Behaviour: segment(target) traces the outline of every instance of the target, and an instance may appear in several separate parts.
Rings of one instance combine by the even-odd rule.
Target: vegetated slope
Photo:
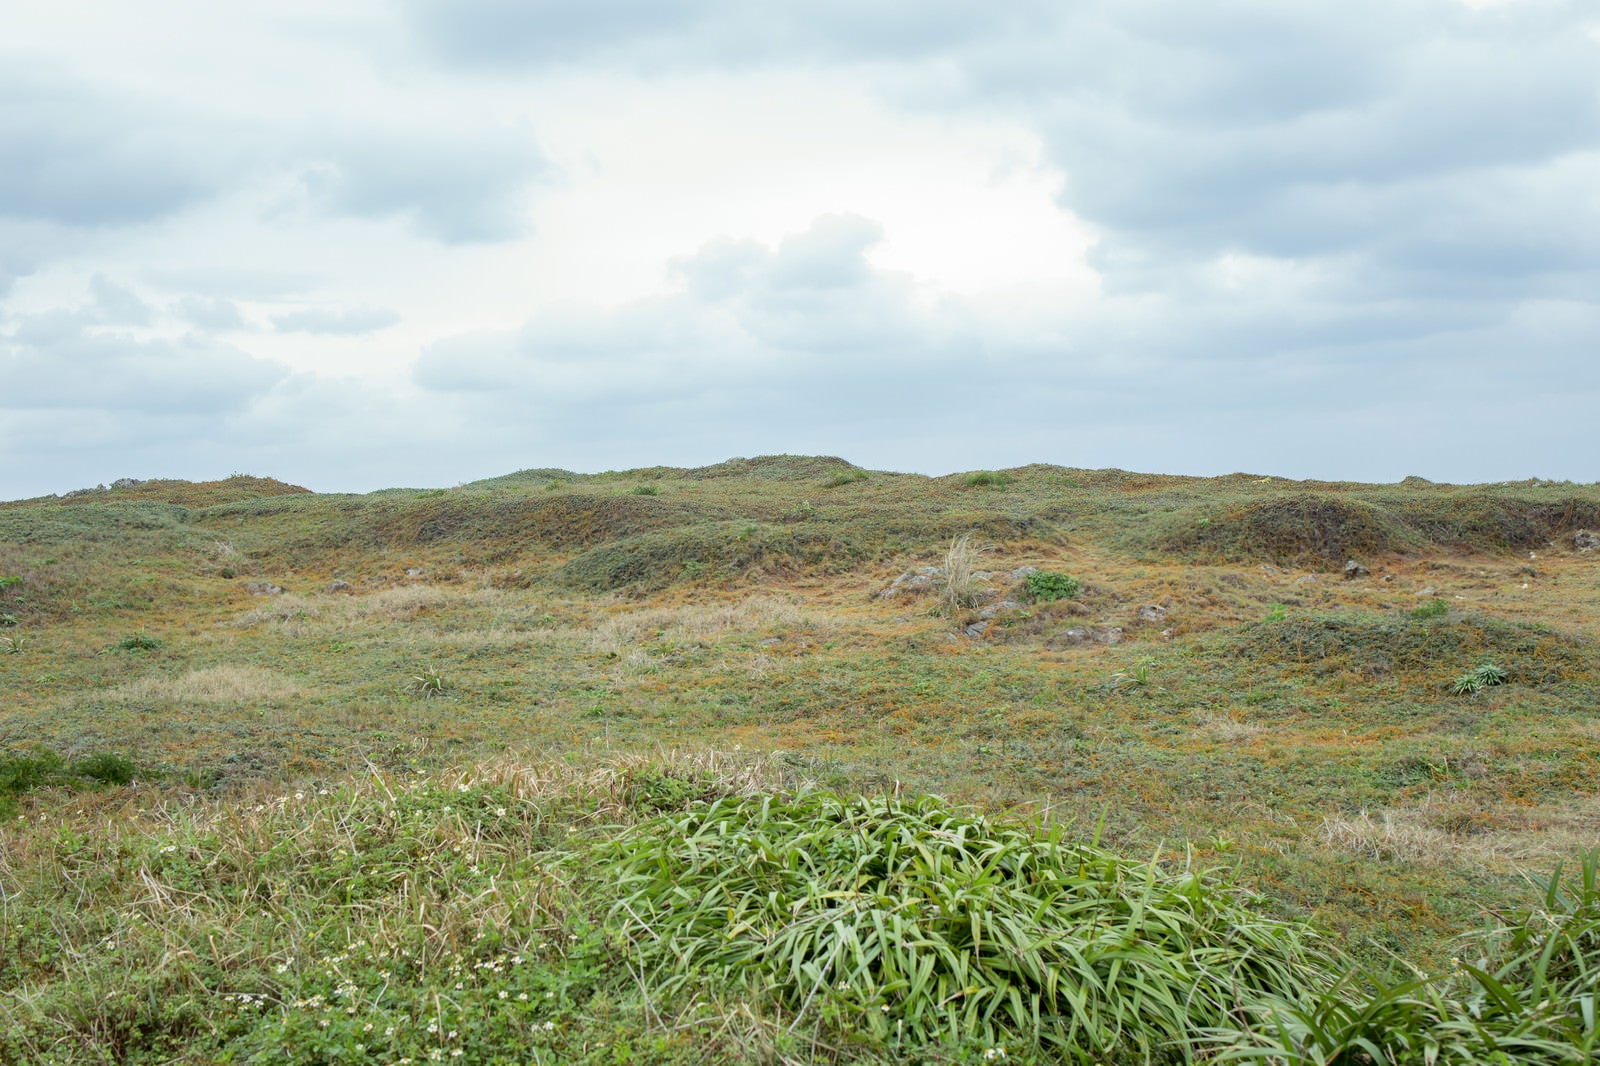
[[[1144,1046],[1182,1061],[1175,1033],[1299,1066],[1356,1047],[1482,1047],[1573,1063],[1593,1051],[1592,1024],[1547,991],[1583,987],[1592,955],[1559,948],[1538,976],[1537,936],[1592,936],[1585,924],[1531,922],[1515,951],[1448,939],[1523,899],[1517,875],[1594,844],[1600,553],[1582,555],[1566,534],[1593,521],[1600,491],[1568,485],[1340,485],[1234,475],[1203,479],[1038,465],[933,478],[860,469],[836,459],[781,456],[595,474],[535,469],[452,489],[393,489],[359,496],[243,491],[216,503],[141,486],[0,507],[0,807],[9,836],[4,891],[28,911],[0,927],[0,1009],[0,1061],[103,1061],[107,1047],[161,1061],[373,1055],[542,1055],[561,1061],[978,1061],[1004,1043],[1013,1061]],[[1414,964],[1440,976],[1417,995],[1360,982],[1292,1000],[1318,1032],[1277,1024],[1260,982],[1219,1021],[1212,963],[1230,980],[1305,933],[1311,919],[1340,950],[1393,976]],[[773,780],[687,771],[670,750],[730,749],[773,756]],[[960,534],[990,579],[945,602],[935,568]],[[923,598],[872,595],[919,565],[930,570]],[[1219,888],[1200,866],[1229,866],[1261,899]],[[1316,573],[1353,553],[1373,567],[1360,581]],[[1342,1035],[1337,1021],[1376,1002],[1381,1026]],[[1478,962],[1511,996],[1443,963],[1454,953]],[[983,805],[986,816],[916,796],[930,791]],[[1023,565],[1067,590],[1044,603]],[[343,1014],[352,986],[376,1014]],[[1035,821],[1052,822],[1059,848],[1033,837]],[[801,788],[802,771],[838,795]]]
[[[1567,486],[1521,486],[1412,489],[1350,485],[1337,491],[1253,493],[1244,498],[1230,492],[1215,502],[1184,510],[1149,540],[1154,549],[1197,560],[1265,560],[1281,564],[1333,566],[1355,557],[1411,553],[1440,549],[1495,552],[1541,548],[1576,529],[1600,526],[1600,494]]]
[[[1212,640],[1210,653],[1256,664],[1300,668],[1324,674],[1348,671],[1374,679],[1401,672],[1438,687],[1462,673],[1463,664],[1493,662],[1520,683],[1545,684],[1580,675],[1589,680],[1600,665],[1600,657],[1592,642],[1534,625],[1510,622],[1471,612],[1451,611],[1437,616],[1418,618],[1398,613],[1383,615],[1300,613],[1293,616],[1247,623]]]

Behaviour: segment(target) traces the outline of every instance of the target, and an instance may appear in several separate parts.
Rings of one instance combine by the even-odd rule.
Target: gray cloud
[[[406,5],[420,46],[452,64],[554,65],[612,61],[643,70],[683,69],[709,63],[737,67],[774,62],[929,58],[989,37],[1031,33],[1052,22],[1054,6],[1043,0],[1027,0],[998,7],[961,0],[929,0],[913,5],[865,4],[848,0],[816,0],[810,3],[750,5],[731,0],[597,0],[580,6],[553,0],[408,0]]]
[[[1459,476],[1466,455],[1477,477],[1582,476],[1582,463],[1538,439],[1502,440],[1493,456],[1484,455],[1483,433],[1509,405],[1528,404],[1554,375],[1566,383],[1559,406],[1574,414],[1600,395],[1591,355],[1600,312],[1585,300],[1521,303],[1512,310],[1470,299],[1378,301],[1359,291],[1342,302],[1312,291],[1263,309],[1257,296],[1225,290],[1134,293],[1023,319],[959,300],[926,301],[905,278],[872,267],[865,257],[879,230],[869,219],[831,215],[775,246],[720,240],[673,264],[680,292],[618,308],[537,316],[515,332],[479,332],[446,340],[423,352],[413,379],[468,424],[528,449],[589,447],[591,455],[623,452],[635,464],[694,447],[733,454],[778,448],[825,448],[908,469],[937,470],[1042,460],[1201,473],[1251,469],[1335,477]]]
[[[337,308],[308,307],[272,316],[272,322],[277,332],[297,332],[340,335],[362,335],[392,326],[402,321],[400,314],[390,309],[376,308]]]
[[[25,56],[0,54],[0,159],[0,218],[39,220],[72,227],[102,227],[135,224],[169,215],[216,191],[227,168],[226,153],[207,130],[123,95],[114,96],[32,62]]]
[[[177,300],[171,307],[172,313],[190,324],[209,331],[225,332],[249,329],[249,324],[237,304],[230,300],[205,295],[189,294]]]
[[[353,131],[322,150],[303,167],[303,181],[314,203],[333,213],[370,218],[405,217],[420,234],[445,243],[477,243],[510,240],[528,233],[527,206],[532,189],[555,175],[530,130],[518,126],[477,128],[465,123],[452,130],[415,129],[396,133]]]
[[[360,218],[402,218],[420,235],[445,243],[501,242],[527,233],[526,205],[532,189],[554,175],[529,129],[488,124],[473,115],[390,128],[312,113],[285,123],[260,114],[213,115],[202,100],[189,107],[105,87],[15,54],[0,53],[0,198],[0,236],[24,224],[31,226],[26,247],[0,250],[0,290],[68,247],[73,232],[101,231],[155,222],[287,172],[302,174],[308,203],[317,213]]]
[[[127,326],[147,326],[152,320],[152,309],[135,291],[111,280],[104,275],[97,273],[90,278],[90,292],[94,317],[99,323]]]
[[[94,312],[58,311],[16,318],[9,335],[0,335],[0,378],[7,386],[0,394],[0,408],[15,411],[30,409],[72,409],[118,412],[180,413],[229,411],[242,409],[288,374],[284,367],[206,338],[138,339],[127,334],[96,329]]]
[[[1551,292],[1600,291],[1600,207],[1588,192],[1600,179],[1600,43],[1583,30],[1593,12],[1571,0],[1469,8],[1455,0],[1361,0],[1345,5],[1286,5],[1274,0],[1230,0],[1198,7],[1183,0],[1130,0],[1113,4],[1008,4],[1003,15],[971,2],[912,6],[844,3],[753,8],[727,0],[650,4],[619,0],[583,8],[491,0],[414,0],[408,7],[421,34],[447,63],[608,63],[634,70],[872,62],[884,88],[909,107],[980,109],[1024,117],[1040,131],[1050,157],[1067,175],[1061,205],[1096,226],[1102,237],[1093,261],[1111,291],[1159,293],[1176,301],[1204,284],[1223,257],[1240,253],[1317,266],[1327,287],[1295,297],[1328,307],[1416,299],[1416,319],[1444,312],[1441,296],[1488,298],[1508,313],[1517,300]],[[1257,297],[1262,323],[1303,318],[1283,301]],[[730,245],[720,269],[732,269],[741,250]],[[1384,317],[1391,310],[1355,309],[1356,317]],[[1457,300],[1462,326],[1477,313]]]

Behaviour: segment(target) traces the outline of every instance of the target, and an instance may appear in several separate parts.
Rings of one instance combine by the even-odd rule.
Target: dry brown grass
[[[1468,796],[1431,793],[1414,805],[1385,809],[1374,814],[1364,811],[1352,818],[1325,818],[1321,833],[1323,843],[1335,849],[1373,858],[1427,866],[1455,863],[1479,867],[1509,866],[1541,869],[1557,859],[1600,845],[1600,796],[1580,797],[1566,804],[1526,807],[1498,805]]]
[[[1239,716],[1239,712],[1210,711],[1201,713],[1196,716],[1197,724],[1197,734],[1224,743],[1240,743],[1251,740],[1265,732],[1266,728],[1260,724],[1248,721]]]
[[[791,598],[761,595],[749,597],[736,602],[636,609],[611,614],[588,631],[590,649],[601,654],[625,654],[646,637],[673,643],[689,643],[709,640],[731,632],[751,633],[784,628],[812,627],[828,624],[828,616],[805,611]]]
[[[187,703],[237,703],[293,699],[302,692],[298,685],[268,670],[251,666],[222,665],[188,672],[175,678],[153,676],[139,679],[119,687],[114,694],[118,698],[131,701],[167,701]]]

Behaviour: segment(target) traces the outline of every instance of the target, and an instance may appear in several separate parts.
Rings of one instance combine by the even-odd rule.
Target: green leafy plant
[[[145,634],[135,634],[122,638],[115,647],[125,651],[147,651],[160,649],[163,641]]]
[[[1445,601],[1438,598],[1427,603],[1419,605],[1408,612],[1410,618],[1417,620],[1424,620],[1443,616],[1449,612],[1449,604]]]
[[[659,487],[652,485],[646,485],[643,484],[633,487],[632,494],[640,496],[657,496],[661,493]]]
[[[1504,684],[1508,679],[1508,672],[1494,663],[1484,663],[1456,679],[1451,686],[1452,693],[1456,695],[1472,695],[1484,688]]]
[[[1308,930],[1249,911],[1235,893],[1189,870],[1170,874],[1066,839],[1064,829],[1041,832],[998,824],[932,797],[899,799],[846,798],[819,791],[794,798],[721,799],[648,824],[601,847],[597,870],[617,896],[609,918],[622,932],[642,976],[662,994],[701,993],[708,978],[793,1013],[887,1046],[1045,1046],[1076,1061],[1084,1054],[1141,1062],[1189,1045],[1197,1029],[1220,1024],[1240,1003],[1278,990],[1314,987],[1325,979],[1328,964]]]
[[[71,765],[72,772],[81,777],[106,785],[124,785],[133,781],[135,773],[134,764],[127,757],[113,753],[98,753],[75,761]]]
[[[1111,687],[1119,691],[1146,687],[1151,683],[1151,669],[1154,664],[1154,659],[1146,658],[1137,661],[1130,670],[1115,672],[1111,678]]]
[[[444,695],[447,691],[448,685],[442,673],[435,667],[430,665],[421,672],[410,679],[407,686],[412,693],[426,699]]]
[[[22,577],[15,575],[0,575],[0,590],[19,585],[22,583]]]
[[[1263,619],[1267,623],[1275,623],[1283,621],[1286,616],[1287,611],[1285,605],[1281,603],[1272,603]]]
[[[1071,599],[1078,595],[1081,586],[1078,580],[1064,573],[1045,571],[1037,571],[1028,575],[1026,579],[1027,593],[1034,602],[1047,603],[1062,599]]]
[[[1547,1064],[1587,1065],[1600,1053],[1600,1032],[1595,989],[1600,986],[1600,848],[1583,853],[1576,885],[1568,884],[1559,866],[1544,887],[1542,904],[1501,919],[1482,932],[1459,938],[1449,970],[1400,980],[1355,973],[1317,994],[1308,1006],[1269,1001],[1245,1006],[1246,1025],[1222,1028],[1206,1036],[1219,1049],[1213,1062],[1251,1061],[1294,1066],[1325,1066],[1336,1063],[1391,1063],[1397,1066]]]
[[[19,625],[19,620],[15,615],[8,613],[0,613],[0,627],[13,627]]]
[[[21,634],[7,637],[0,637],[0,649],[9,654],[20,654],[31,642],[31,637]]]

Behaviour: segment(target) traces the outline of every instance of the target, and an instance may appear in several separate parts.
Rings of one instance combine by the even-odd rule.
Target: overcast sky
[[[325,491],[450,484],[538,465],[597,470],[783,452],[836,454],[871,467],[939,473],[1039,462],[1195,474],[1246,472],[1369,480],[1600,479],[1600,4],[1554,0],[773,0],[5,0],[0,6],[0,499],[59,492],[120,478],[270,475]]]

